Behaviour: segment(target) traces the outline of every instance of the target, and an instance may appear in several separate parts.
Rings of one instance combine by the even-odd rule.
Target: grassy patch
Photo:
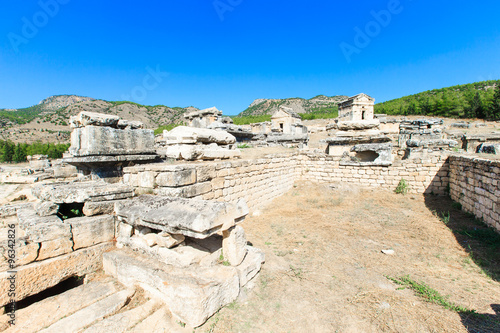
[[[398,194],[402,194],[404,195],[408,193],[409,187],[409,186],[405,179],[402,178],[398,184],[395,190],[395,193]]]
[[[463,307],[455,304],[447,300],[446,298],[439,294],[439,292],[433,289],[424,283],[415,281],[416,280],[411,279],[409,275],[404,276],[395,278],[391,277],[386,277],[390,280],[399,285],[412,289],[415,293],[423,298],[428,302],[437,304],[456,312],[475,312]]]

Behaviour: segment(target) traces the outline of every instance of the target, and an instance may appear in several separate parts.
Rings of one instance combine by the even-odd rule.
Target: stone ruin
[[[81,177],[71,181],[54,181],[33,186],[32,193],[37,201],[0,207],[0,222],[3,229],[10,224],[16,224],[17,280],[18,300],[37,294],[71,277],[83,277],[103,267],[105,273],[120,282],[127,289],[108,296],[123,305],[133,294],[135,288],[140,287],[153,299],[162,303],[176,319],[193,327],[199,326],[222,307],[234,301],[244,286],[257,275],[264,260],[264,253],[248,244],[241,224],[249,211],[244,199],[231,202],[220,202],[150,194],[138,195],[141,189],[119,182],[105,182],[101,177],[116,178],[116,173],[103,173],[102,169],[108,167],[116,171],[118,166],[148,159],[154,152],[152,131],[142,129],[139,123],[121,121],[118,117],[89,113],[81,113],[72,120],[73,126],[71,154],[66,160],[77,165],[86,174],[99,174],[100,177]],[[230,134],[218,131],[185,127],[169,132],[166,139],[174,141],[180,155],[192,159],[185,154],[198,155],[197,144],[209,142],[226,146],[234,144],[235,140]],[[88,310],[84,308],[67,318],[48,325],[47,331],[78,331],[89,324],[88,319],[74,320],[72,316],[80,316]],[[8,290],[7,238],[0,238],[0,288]],[[234,150],[220,148],[202,151],[203,158],[221,158],[219,151],[236,153]],[[162,179],[165,184],[184,184],[183,179]],[[89,317],[104,316],[109,309],[94,311]],[[10,300],[5,292],[0,297],[0,305],[6,305]],[[190,173],[182,172],[175,177],[192,178]],[[92,288],[103,286],[91,282]]]
[[[73,129],[71,136],[71,146],[69,150],[69,156],[64,157],[64,162],[76,166],[81,173],[95,179],[99,178],[120,177],[122,167],[134,163],[141,163],[154,161],[157,157],[154,145],[154,134],[152,130],[144,129],[142,122],[124,120],[117,116],[90,112],[80,112],[77,116],[70,117],[70,125]]]
[[[218,121],[222,122],[222,111],[218,110],[215,106],[214,107],[201,110],[195,110],[184,114],[184,119],[186,120],[189,127],[206,128],[213,123]]]
[[[380,130],[380,121],[373,118],[373,109],[374,99],[364,94],[360,94],[350,98],[339,105],[339,116],[332,125],[326,126],[331,137],[325,140],[327,144],[326,154],[340,158],[342,165],[363,165],[386,166],[392,164],[392,149],[393,145],[390,137],[384,134]]]
[[[164,131],[163,135],[163,139],[159,141],[160,146],[157,150],[158,154],[164,158],[177,160],[181,159],[190,161],[195,160],[209,160],[235,158],[241,156],[241,152],[235,146],[236,140],[234,136],[223,130],[216,130],[204,128],[198,128],[182,126],[178,126],[170,131]]]

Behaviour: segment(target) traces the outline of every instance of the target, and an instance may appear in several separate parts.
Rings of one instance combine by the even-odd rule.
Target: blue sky
[[[312,97],[318,95],[352,95],[363,92],[373,96],[379,102],[431,89],[490,79],[500,79],[500,1],[431,1],[419,0],[345,1],[194,0],[122,1],[72,0],[11,1],[5,0],[0,13],[0,108],[17,108],[30,106],[49,96],[59,94],[74,94],[109,100],[129,100],[143,104],[154,105],[209,107],[216,106],[227,114],[241,113],[255,98]]]

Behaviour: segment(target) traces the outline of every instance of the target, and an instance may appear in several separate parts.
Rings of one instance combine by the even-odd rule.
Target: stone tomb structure
[[[184,119],[186,120],[189,127],[204,128],[208,128],[209,125],[217,121],[221,121],[222,111],[220,111],[215,107],[205,109],[192,111],[184,114]]]
[[[369,120],[373,119],[374,115],[374,107],[375,99],[363,93],[362,93],[349,98],[343,102],[339,103],[339,120],[344,121],[358,121]]]
[[[121,174],[121,168],[125,165],[148,162],[157,159],[154,143],[154,134],[152,130],[144,129],[142,122],[124,120],[117,116],[90,112],[81,112],[76,116],[70,118],[70,124],[73,129],[71,136],[71,146],[69,150],[69,156],[65,156],[64,162],[76,166],[82,174],[90,174],[94,178],[108,178],[111,174],[118,178]]]
[[[164,131],[161,146],[157,151],[160,156],[164,158],[179,160],[207,160],[224,159],[240,157],[241,153],[235,146],[236,138],[226,131],[203,128],[198,128],[182,126],[178,126],[170,131]]]
[[[339,116],[332,125],[326,126],[331,137],[325,140],[328,146],[326,150],[327,154],[341,159],[341,165],[349,165],[368,166],[372,165],[387,166],[392,164],[392,141],[390,137],[381,133],[380,128],[380,120],[373,118],[373,107],[374,99],[364,94],[358,94],[339,104]]]

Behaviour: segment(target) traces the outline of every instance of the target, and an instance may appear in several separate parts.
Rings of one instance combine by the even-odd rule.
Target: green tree
[[[476,92],[471,102],[470,108],[469,109],[467,113],[467,117],[472,118],[477,118],[484,119],[486,116],[485,111],[481,97],[479,93],[480,92]]]
[[[12,142],[6,141],[3,148],[2,159],[3,162],[12,162],[14,154],[14,145]]]
[[[489,107],[489,111],[488,118],[492,119],[493,120],[499,120],[500,118],[500,84],[496,86],[495,93],[494,92],[493,98]]]
[[[23,144],[18,143],[15,147],[14,151],[13,160],[13,161],[18,163],[26,161],[26,152],[22,145]]]

